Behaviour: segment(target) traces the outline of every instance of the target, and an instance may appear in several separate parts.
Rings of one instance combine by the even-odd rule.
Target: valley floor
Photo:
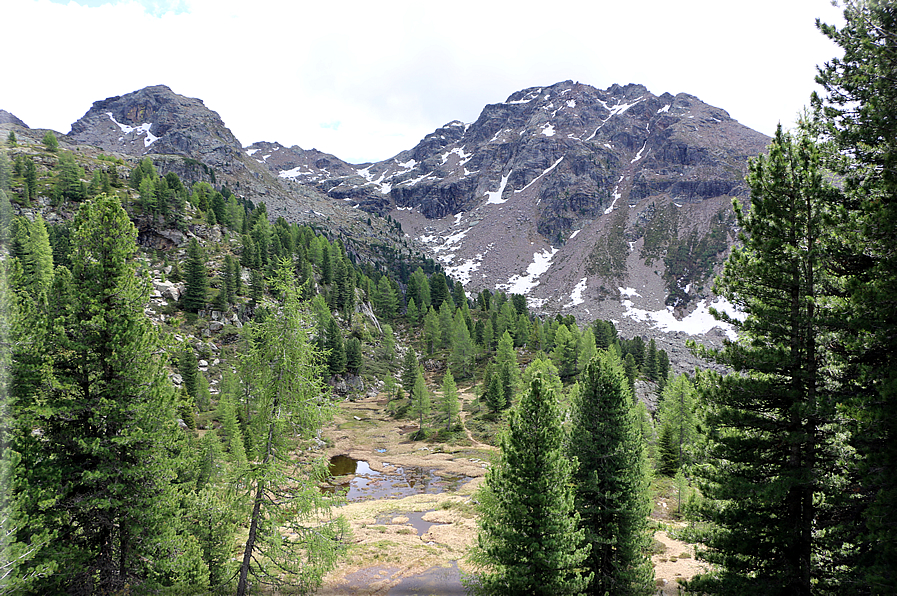
[[[335,510],[333,514],[345,516],[352,530],[351,547],[336,569],[327,575],[317,595],[394,596],[408,594],[464,594],[460,576],[472,570],[465,560],[468,549],[476,542],[477,526],[473,494],[483,481],[488,463],[498,453],[494,447],[477,442],[469,436],[452,445],[410,440],[418,425],[408,420],[393,420],[386,411],[386,398],[382,396],[342,402],[333,423],[324,429],[327,457],[346,456],[359,464],[354,474],[336,477],[344,488],[350,488],[349,502]],[[665,595],[678,594],[676,579],[691,577],[703,567],[694,558],[694,546],[669,537],[665,530],[655,533],[655,553],[653,557],[658,588]],[[671,527],[663,500],[659,498],[654,517]],[[460,397],[467,403],[473,396],[462,391]]]

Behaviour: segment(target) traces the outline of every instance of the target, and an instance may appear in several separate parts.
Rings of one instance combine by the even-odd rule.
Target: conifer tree
[[[44,135],[42,140],[45,147],[47,151],[55,153],[58,149],[58,141],[56,135],[51,131],[47,131]]]
[[[424,319],[423,330],[423,336],[426,346],[428,354],[432,354],[435,347],[439,344],[440,338],[440,324],[438,315],[431,305]]]
[[[452,424],[459,412],[459,400],[457,391],[457,387],[450,369],[447,369],[446,373],[443,378],[441,403],[441,411],[447,418],[446,429],[451,432]]]
[[[183,384],[189,395],[195,398],[198,396],[199,384],[198,379],[199,375],[198,362],[193,350],[191,346],[185,345],[179,356],[178,363],[178,369],[181,376]]]
[[[897,223],[897,124],[895,120],[897,64],[894,59],[897,19],[893,3],[882,0],[844,0],[844,24],[841,28],[816,22],[823,33],[843,50],[843,55],[821,66],[816,81],[823,86],[824,93],[813,98],[817,121],[833,145],[827,163],[843,180],[843,198],[840,202],[833,245],[827,261],[841,280],[844,298],[836,315],[844,328],[832,350],[844,372],[838,380],[845,396],[842,405],[855,426],[850,441],[858,456],[851,466],[852,485],[841,493],[850,512],[843,517],[838,541],[857,546],[843,557],[836,557],[835,565],[846,572],[842,589],[853,585],[858,593],[897,593],[897,497],[897,346],[897,254],[893,248]]]
[[[702,350],[704,355],[734,371],[724,377],[714,373],[700,385],[710,431],[710,456],[721,464],[701,467],[701,488],[709,505],[702,510],[716,526],[704,542],[708,548],[700,554],[714,565],[714,572],[696,577],[688,586],[706,594],[750,593],[808,595],[827,572],[824,565],[817,565],[813,558],[819,550],[817,527],[822,522],[817,504],[830,463],[825,428],[829,398],[819,373],[827,358],[818,346],[825,321],[823,288],[827,285],[822,264],[821,237],[824,212],[836,193],[823,179],[818,148],[805,133],[794,138],[779,127],[767,154],[752,160],[747,180],[751,190],[751,208],[746,214],[735,204],[742,246],[734,250],[714,288],[747,316],[741,321],[719,314],[737,328],[742,341],[728,343],[719,351]]]
[[[673,434],[674,430],[672,424],[667,423],[660,425],[657,442],[658,470],[660,474],[669,477],[673,477],[680,469],[680,461],[679,451],[675,443]]]
[[[468,327],[464,319],[462,310],[457,309],[452,323],[451,338],[451,352],[449,360],[453,366],[455,366],[462,378],[469,376],[471,364],[475,350],[474,344],[471,338]]]
[[[39,437],[28,434],[22,447],[27,457],[22,468],[25,480],[37,491],[30,495],[35,527],[52,529],[57,537],[46,554],[62,571],[48,578],[40,593],[114,593],[142,583],[179,559],[176,544],[170,497],[172,472],[167,454],[160,448],[174,437],[173,391],[159,357],[159,340],[143,309],[149,297],[149,281],[136,272],[136,230],[116,198],[102,196],[81,206],[74,222],[72,270],[57,270],[53,293],[56,311],[40,347],[44,364],[36,380],[19,367],[18,398],[20,419],[40,429]],[[188,567],[198,561],[183,561]]]
[[[477,544],[471,556],[472,561],[478,568],[470,587],[477,595],[567,595],[584,593],[592,574],[583,570],[590,547],[584,543],[584,531],[578,528],[579,518],[574,509],[571,479],[573,465],[563,451],[564,433],[556,397],[539,372],[535,374],[527,390],[511,413],[508,429],[500,438],[500,459],[488,470],[485,484],[479,495],[480,511]]]
[[[513,345],[513,340],[509,332],[505,331],[499,342],[495,358],[496,368],[496,373],[502,389],[505,407],[510,406],[517,392],[520,378],[516,352]]]
[[[432,275],[429,286],[430,286],[430,303],[438,312],[445,300],[451,298],[451,296],[445,275],[441,272],[437,272]]]
[[[363,362],[362,351],[362,346],[360,340],[356,337],[350,337],[346,342],[345,350],[346,352],[346,369],[353,374],[357,375],[361,374]]]
[[[327,323],[326,334],[327,364],[327,368],[330,375],[343,374],[346,370],[347,361],[345,345],[340,328],[334,318],[330,317]]]
[[[415,327],[419,324],[420,320],[420,312],[415,301],[413,297],[408,300],[408,303],[406,309],[406,318],[410,325]]]
[[[658,405],[657,416],[657,423],[662,433],[665,429],[669,434],[670,446],[675,452],[675,461],[678,465],[691,463],[698,435],[698,414],[696,410],[696,392],[693,382],[683,373],[678,376],[664,388]]]
[[[600,352],[587,366],[581,377],[579,394],[573,408],[571,433],[569,443],[569,457],[577,459],[579,464],[573,475],[575,490],[575,507],[582,520],[586,542],[592,546],[585,567],[595,574],[589,589],[589,594],[646,595],[653,591],[653,569],[648,554],[650,539],[647,524],[650,508],[647,464],[642,437],[627,379],[616,352],[608,350]]]
[[[417,372],[410,394],[411,400],[411,412],[419,417],[419,432],[421,437],[423,437],[424,425],[424,420],[429,417],[431,409],[431,398],[425,382],[422,369],[419,366]]]
[[[283,259],[273,282],[282,304],[262,322],[246,325],[247,356],[243,364],[242,375],[249,394],[249,430],[257,439],[248,457],[254,464],[245,468],[239,484],[248,488],[251,505],[248,535],[244,546],[236,595],[242,596],[248,592],[250,578],[276,586],[292,586],[303,594],[317,588],[344,548],[342,539],[347,527],[341,518],[329,519],[324,516],[330,505],[317,485],[328,476],[327,463],[323,457],[303,463],[286,455],[296,448],[295,440],[311,440],[332,414],[334,404],[323,384],[321,361],[307,337],[308,322],[302,316],[290,260]]]
[[[506,396],[506,385],[503,384],[496,364],[492,363],[486,368],[483,385],[484,388],[483,399],[489,409],[494,413],[504,409],[508,404]]]
[[[442,349],[451,348],[453,321],[453,309],[450,300],[444,300],[438,311],[439,329],[439,340],[438,344]]]
[[[390,360],[394,359],[395,353],[395,339],[393,329],[390,324],[384,324],[382,327],[382,334],[383,350],[384,356]]]
[[[209,288],[209,284],[203,251],[195,238],[191,238],[187,248],[187,259],[185,275],[185,286],[182,298],[184,310],[191,312],[197,312],[205,307]]]
[[[409,347],[405,354],[403,364],[403,370],[401,376],[401,382],[404,390],[410,394],[413,388],[419,368],[418,358],[413,348]]]
[[[374,304],[378,317],[387,322],[392,322],[398,309],[398,299],[388,277],[382,276],[377,285]]]

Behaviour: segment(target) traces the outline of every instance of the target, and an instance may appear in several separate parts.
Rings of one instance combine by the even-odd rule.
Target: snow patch
[[[573,231],[569,238],[571,240],[573,239],[580,233],[581,229],[580,229]]]
[[[570,108],[575,108],[576,106],[576,101],[574,100],[567,100],[566,105]]]
[[[468,284],[471,280],[472,273],[479,270],[484,255],[482,253],[471,258],[456,266],[447,266],[443,268],[450,277],[459,281],[464,285]]]
[[[619,293],[620,291],[621,296],[631,297],[635,296],[637,297],[641,297],[637,290],[633,288],[626,288],[618,287]]]
[[[255,153],[260,150],[257,148],[253,148],[251,149],[247,149],[246,152],[249,156],[251,156],[255,154]]]
[[[466,153],[464,150],[464,146],[460,148],[455,148],[441,155],[442,163],[444,166],[448,159],[451,154],[458,154],[460,161],[459,166],[462,166],[468,162],[473,157],[473,153]]]
[[[124,134],[136,133],[137,135],[146,134],[144,141],[145,147],[148,147],[159,138],[149,133],[153,123],[144,123],[137,127],[133,127],[116,121],[112,112],[106,112],[112,122],[116,124]],[[120,137],[119,140],[122,141],[124,137]]]
[[[564,158],[562,155],[554,164],[543,171],[540,175],[536,177],[531,181],[523,188],[519,190],[515,190],[514,193],[519,193],[524,191],[531,185],[541,178],[555,169],[560,163]]]
[[[278,177],[292,179],[301,176],[310,175],[313,173],[308,171],[305,172],[299,171],[306,166],[301,165],[296,167],[289,170],[283,170],[279,172]]]
[[[556,134],[554,127],[551,123],[546,123],[542,128],[541,134],[548,137],[552,137]]]
[[[508,201],[505,199],[501,199],[512,171],[509,171],[507,175],[502,177],[500,187],[498,191],[486,192],[485,195],[487,198],[486,204],[502,204]]]
[[[621,198],[622,194],[618,192],[618,186],[615,186],[613,194],[613,200],[610,206],[604,210],[604,214],[607,215],[611,213],[614,210],[617,200]]]
[[[667,113],[671,107],[671,104],[668,104],[663,107],[657,110],[657,113]]]
[[[681,320],[676,318],[672,311],[672,307],[658,311],[651,311],[635,308],[631,300],[624,300],[620,302],[624,308],[624,316],[636,321],[653,323],[653,328],[668,332],[683,332],[689,335],[703,335],[715,328],[720,328],[733,341],[737,339],[737,333],[732,325],[715,319],[708,310],[712,307],[718,311],[725,312],[734,318],[741,319],[744,315],[738,312],[724,297],[718,297],[713,303],[708,304],[706,299],[700,301],[695,310]]]
[[[528,267],[526,271],[526,275],[513,275],[509,280],[507,284],[497,284],[495,288],[511,293],[525,295],[539,284],[538,278],[550,268],[552,259],[559,250],[554,248],[548,248],[541,252],[538,252],[533,255],[533,261]]]
[[[585,302],[584,298],[581,296],[587,287],[587,278],[582,278],[578,284],[574,288],[570,295],[571,301],[563,306],[565,308],[569,308]]]
[[[647,143],[647,139],[646,139],[642,147],[631,161],[631,163],[634,163],[642,159],[643,155],[642,155],[646,147]]]

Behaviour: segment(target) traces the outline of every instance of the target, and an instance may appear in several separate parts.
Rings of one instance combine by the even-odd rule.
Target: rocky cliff
[[[453,121],[429,134],[414,147],[379,163],[353,165],[327,153],[266,142],[243,148],[218,115],[198,100],[178,95],[161,85],[97,102],[73,127],[68,139],[139,158],[148,155],[161,171],[175,171],[187,181],[208,180],[255,201],[265,201],[272,216],[358,233],[367,212],[391,216],[403,226],[408,254],[426,253],[441,262],[448,273],[472,291],[497,289],[526,295],[531,305],[548,313],[572,313],[585,322],[599,317],[618,321],[628,335],[650,327],[676,333],[705,333],[714,327],[706,310],[714,301],[709,284],[734,239],[732,199],[748,200],[744,179],[748,158],[764,150],[769,138],[737,123],[724,111],[687,94],[654,94],[641,85],[612,86],[603,90],[571,81],[516,91],[503,102],[487,105],[474,123]]]
[[[709,282],[734,240],[731,200],[749,198],[744,181],[748,158],[764,150],[769,138],[734,121],[726,112],[685,93],[654,95],[641,85],[613,86],[604,90],[568,81],[553,85],[520,90],[500,103],[487,105],[474,123],[451,122],[426,136],[417,146],[382,162],[352,166],[332,156],[291,148],[259,146],[256,155],[283,180],[307,185],[369,211],[392,215],[411,236],[421,240],[455,278],[465,283],[469,290],[500,289],[527,295],[532,305],[554,312],[571,312],[586,320],[598,317],[654,324],[668,315],[677,320],[710,304]]]

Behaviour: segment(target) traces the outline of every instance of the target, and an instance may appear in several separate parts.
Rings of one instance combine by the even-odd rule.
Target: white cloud
[[[6,61],[0,105],[36,127],[48,127],[64,132],[96,101],[154,84],[168,84],[176,93],[199,98],[217,112],[245,145],[261,139],[319,149],[355,162],[384,159],[415,145],[425,134],[453,119],[472,122],[485,104],[503,102],[513,91],[572,79],[601,88],[617,83],[644,83],[654,94],[688,92],[725,110],[745,124],[771,135],[777,122],[791,123],[814,89],[815,65],[836,56],[838,50],[814,29],[814,18],[838,23],[839,11],[820,0],[763,0],[720,7],[718,1],[694,0],[685,8],[660,0],[632,3],[578,2],[575,22],[560,15],[553,28],[565,43],[518,43],[494,31],[497,22],[505,32],[525,31],[533,25],[528,11],[508,11],[504,4],[459,0],[451,5],[400,0],[387,4],[351,0],[335,3],[223,0],[126,0],[93,8],[44,0],[4,0],[4,22],[17,24],[4,29],[4,47],[16,49],[19,59]],[[787,44],[758,43],[758,30],[764,39],[787,40]]]

